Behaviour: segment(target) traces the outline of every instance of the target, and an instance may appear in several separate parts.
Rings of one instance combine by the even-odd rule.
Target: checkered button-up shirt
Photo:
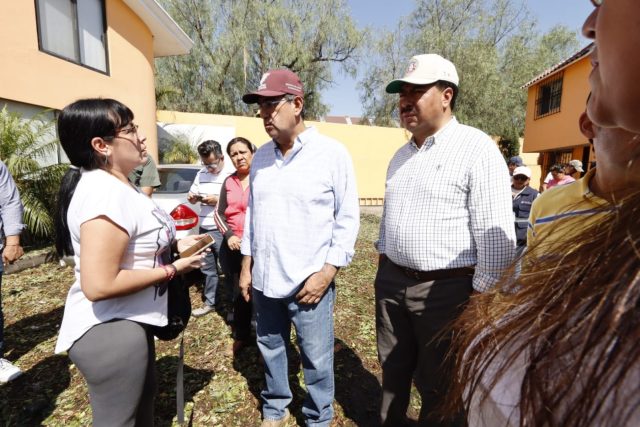
[[[412,140],[400,148],[391,160],[387,174],[384,208],[377,249],[398,265],[421,271],[477,266],[472,283],[475,290],[484,291],[493,286],[514,257],[515,249],[511,190],[508,169],[495,143],[484,133],[474,128],[460,124],[453,117],[448,124],[434,135],[429,137],[419,149]]]

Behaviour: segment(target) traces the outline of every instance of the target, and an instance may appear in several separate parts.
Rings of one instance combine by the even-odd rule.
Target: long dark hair
[[[81,99],[65,107],[59,115],[57,122],[57,131],[60,142],[71,163],[71,167],[63,177],[58,195],[57,211],[55,219],[56,239],[56,249],[59,256],[72,255],[73,251],[67,220],[67,213],[69,205],[81,176],[80,169],[91,170],[102,167],[103,162],[96,157],[96,153],[91,144],[91,140],[96,137],[114,137],[119,129],[131,123],[134,117],[133,112],[123,104],[116,100],[97,98],[93,99]]]
[[[580,230],[578,237],[555,247],[545,245],[544,239],[523,259],[524,271],[515,281],[506,277],[515,275],[515,265],[506,273],[504,281],[494,291],[472,298],[472,302],[454,326],[458,333],[452,353],[457,367],[447,409],[451,414],[462,408],[466,410],[487,398],[500,379],[514,372],[514,366],[524,369],[519,402],[520,426],[576,426],[595,425],[620,426],[628,423],[640,404],[640,383],[637,379],[640,365],[640,193],[635,193],[622,201],[616,208],[593,225]]]

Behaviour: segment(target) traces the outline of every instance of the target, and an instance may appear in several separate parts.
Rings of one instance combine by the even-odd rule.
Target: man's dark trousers
[[[375,282],[377,343],[379,357],[383,372],[382,383],[381,422],[383,426],[405,426],[412,379],[421,396],[422,404],[419,419],[419,426],[455,426],[464,424],[462,419],[440,421],[433,411],[446,397],[446,392],[452,373],[450,363],[444,363],[450,344],[451,333],[448,326],[462,311],[472,292],[472,275],[425,281],[407,275],[404,269],[384,257],[380,264]]]

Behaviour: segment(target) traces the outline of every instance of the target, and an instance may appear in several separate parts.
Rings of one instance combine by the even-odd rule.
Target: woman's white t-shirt
[[[151,325],[162,326],[167,325],[167,284],[150,286],[132,294],[94,302],[89,301],[81,290],[80,277],[81,262],[80,227],[83,223],[104,215],[126,231],[131,238],[120,265],[120,269],[151,269],[163,264],[162,257],[167,255],[171,243],[175,237],[175,226],[172,219],[148,197],[130,185],[124,183],[101,169],[91,171],[83,171],[69,206],[67,220],[74,252],[75,268],[75,281],[68,293],[62,322],[55,352],[60,353],[66,351],[93,326],[115,319],[126,319]]]

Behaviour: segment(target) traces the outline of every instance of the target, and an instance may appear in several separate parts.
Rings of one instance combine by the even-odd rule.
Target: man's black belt
[[[407,267],[400,266],[396,264],[397,267],[402,270],[407,277],[425,282],[459,277],[472,276],[475,271],[475,267],[464,267],[448,269],[443,269],[427,271],[414,270]]]

